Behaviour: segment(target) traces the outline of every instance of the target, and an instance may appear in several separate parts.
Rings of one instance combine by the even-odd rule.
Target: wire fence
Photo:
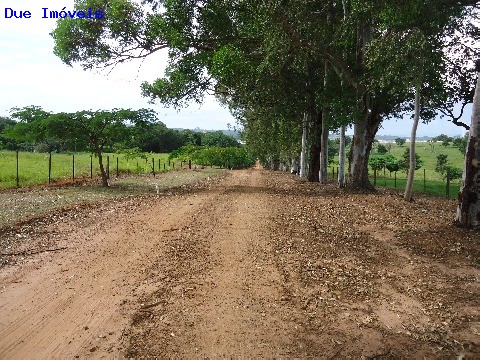
[[[98,158],[90,154],[61,154],[51,153],[45,154],[33,153],[0,151],[0,188],[18,187],[36,184],[50,184],[59,180],[70,180],[74,182],[79,179],[98,178],[101,174]],[[166,171],[197,168],[191,161],[174,161],[169,159],[167,154],[149,154],[145,156],[133,158],[120,154],[104,154],[102,158],[105,172],[109,178],[119,176],[123,174],[149,174],[153,176]]]

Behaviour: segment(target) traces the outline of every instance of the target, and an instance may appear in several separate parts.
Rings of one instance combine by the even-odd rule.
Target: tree
[[[163,49],[169,49],[169,64],[164,76],[142,85],[142,94],[166,105],[179,107],[189,101],[202,101],[205,92],[213,92],[223,98],[233,112],[241,115],[241,121],[247,132],[262,130],[266,134],[245,135],[250,139],[264,138],[264,153],[269,152],[272,163],[279,163],[281,157],[290,156],[295,148],[300,149],[302,115],[307,113],[309,141],[309,180],[318,181],[319,157],[322,134],[339,127],[331,124],[331,120],[342,117],[350,119],[345,124],[354,124],[354,139],[350,153],[350,187],[369,188],[368,162],[373,140],[383,118],[413,97],[403,81],[400,91],[396,80],[375,85],[378,74],[387,73],[389,60],[378,66],[368,67],[369,60],[376,47],[389,59],[395,59],[399,47],[391,46],[418,28],[427,35],[432,48],[441,59],[440,40],[470,2],[465,0],[456,1],[412,0],[397,2],[370,0],[359,1],[289,2],[243,0],[239,2],[211,1],[196,2],[180,0],[135,2],[127,0],[106,0],[106,19],[90,21],[69,18],[60,20],[53,33],[56,54],[68,65],[79,61],[84,68],[113,65],[136,58],[143,58]],[[397,63],[403,63],[401,71],[396,67],[397,80],[408,73],[409,57],[404,54]],[[283,134],[286,128],[293,128],[299,136],[293,140]],[[95,0],[77,2],[78,7],[95,7]],[[441,61],[434,61],[431,68],[438,68],[436,75],[444,69]],[[439,83],[438,76],[428,76],[424,83]],[[327,119],[332,128],[326,129]],[[254,144],[260,150],[261,142]]]
[[[477,60],[476,67],[477,79],[473,104],[472,114],[468,137],[467,148],[460,192],[458,198],[458,203],[456,219],[457,225],[472,228],[477,228],[480,223],[480,207],[479,190],[478,186],[479,180],[479,162],[478,153],[480,133],[480,60]]]
[[[392,155],[386,155],[385,158],[385,166],[390,173],[390,176],[392,172],[396,172],[400,170],[399,162],[397,158],[396,158]]]
[[[7,117],[0,117],[0,149],[14,150],[18,148],[18,144],[16,140],[8,138],[9,137],[5,135],[9,130],[11,128],[16,125],[15,121]]]
[[[4,131],[4,136],[9,139],[16,141],[18,144],[22,144],[22,148],[26,150],[32,150],[35,144],[43,142],[50,144],[52,143],[52,139],[49,135],[47,130],[46,121],[50,114],[50,113],[37,106],[32,105],[21,108],[12,108],[10,111],[11,117],[15,122],[15,126],[10,127]]]
[[[203,146],[216,147],[239,147],[240,145],[236,139],[229,135],[224,134],[222,131],[215,131],[213,132],[206,132],[202,134],[201,138],[201,142]]]
[[[437,154],[437,159],[436,164],[435,171],[441,174],[442,175],[444,175],[446,172],[448,164],[448,155],[444,154],[439,154],[438,156]]]
[[[449,146],[452,141],[452,138],[447,138],[442,141],[442,146],[447,147]]]
[[[412,128],[412,132],[410,144],[409,159],[409,168],[406,187],[404,195],[404,199],[411,202],[412,196],[414,177],[414,173],[416,169],[416,159],[417,155],[415,152],[416,134],[419,121],[420,117],[420,85],[417,85],[415,95],[415,109],[414,122]]]
[[[103,164],[103,153],[107,147],[111,149],[116,143],[126,142],[129,134],[127,124],[151,123],[157,119],[154,111],[147,109],[143,109],[135,111],[131,110],[116,109],[109,111],[104,110],[94,111],[81,111],[74,113],[48,113],[38,108],[29,107],[13,112],[12,116],[22,119],[11,130],[8,136],[35,140],[52,139],[61,140],[83,149],[87,149],[97,156],[99,163],[103,186],[108,187],[108,177]]]
[[[401,138],[396,138],[395,141],[396,144],[401,147],[405,144],[406,140],[407,139]]]
[[[453,146],[457,148],[465,157],[466,153],[468,138],[468,132],[467,132],[464,137],[460,138],[458,137],[454,139],[453,140]]]
[[[410,167],[410,151],[409,149],[405,149],[405,151],[402,157],[398,162],[399,169],[405,172],[408,172]],[[417,153],[415,153],[415,170],[419,170],[423,165],[423,161]]]
[[[378,144],[377,147],[377,153],[381,155],[387,154],[388,150],[386,146],[382,144]]]

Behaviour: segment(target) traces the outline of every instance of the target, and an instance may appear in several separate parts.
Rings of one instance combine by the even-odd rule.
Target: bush
[[[235,169],[246,168],[255,165],[255,160],[244,148],[232,147],[228,147],[224,148],[220,147],[209,147],[193,146],[189,145],[183,147],[178,150],[174,151],[170,154],[170,159],[175,158],[184,161],[192,160],[195,164],[203,166],[214,166],[225,167],[231,169]]]
[[[377,153],[383,155],[387,153],[388,151],[387,147],[385,145],[381,144],[380,143],[377,147]]]
[[[385,158],[385,164],[387,169],[390,173],[399,171],[400,170],[399,163],[398,159],[396,158],[392,155],[387,155]]]

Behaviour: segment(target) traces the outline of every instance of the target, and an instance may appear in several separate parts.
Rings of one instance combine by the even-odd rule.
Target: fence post
[[[50,185],[51,181],[51,177],[52,163],[52,154],[50,150],[49,154],[49,158],[48,171],[48,182]]]
[[[449,169],[447,166],[447,171],[446,176],[447,174],[446,190],[446,197],[449,198],[450,196],[450,174]]]
[[[107,159],[107,179],[110,179],[110,158],[108,154]]]
[[[158,170],[160,173],[161,169],[161,161],[162,160],[158,159]]]
[[[395,170],[394,175],[394,187],[396,190],[397,186],[397,173]]]
[[[75,178],[75,156],[76,155],[72,154],[72,179],[74,182]]]
[[[192,162],[193,161],[189,160],[189,169],[192,169]]]
[[[152,159],[152,173],[155,178],[155,162],[153,157]]]
[[[92,180],[93,176],[93,157],[94,156],[90,155],[90,177]]]
[[[16,186],[18,189],[19,185],[19,152],[17,149],[16,154]]]
[[[173,169],[175,169],[175,162],[173,162]]]
[[[426,169],[424,169],[424,191],[426,194]]]
[[[168,162],[169,168],[171,165],[171,160],[169,158]]]

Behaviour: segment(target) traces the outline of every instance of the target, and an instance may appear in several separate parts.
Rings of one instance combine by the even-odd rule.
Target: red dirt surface
[[[252,169],[228,173],[218,181],[209,181],[188,190],[114,201],[70,209],[8,229],[1,234],[0,305],[0,358],[145,357],[237,357],[402,358],[480,358],[480,248],[478,232],[455,228],[452,224],[456,204],[448,200],[418,197],[414,203],[406,203],[397,195],[390,193],[361,194],[337,190],[334,186],[304,183],[291,175]]]

